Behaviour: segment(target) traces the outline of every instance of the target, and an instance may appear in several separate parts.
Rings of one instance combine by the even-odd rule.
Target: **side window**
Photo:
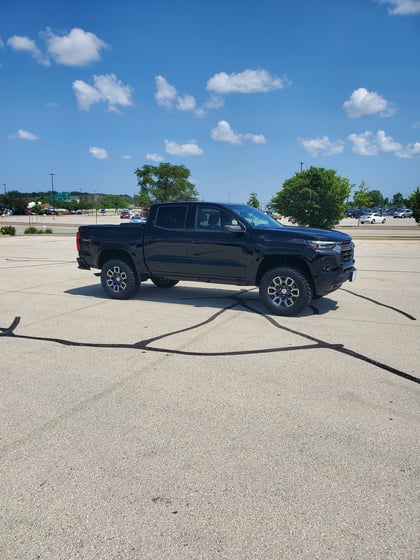
[[[238,225],[238,221],[229,213],[222,209],[211,207],[203,207],[198,208],[195,227],[199,230],[214,231],[223,231],[224,225]]]
[[[158,208],[155,224],[158,227],[169,229],[185,229],[185,221],[187,213],[187,206],[163,206]]]

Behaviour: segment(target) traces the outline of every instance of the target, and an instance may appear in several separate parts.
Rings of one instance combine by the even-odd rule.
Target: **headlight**
[[[339,244],[337,242],[331,241],[308,241],[309,246],[314,249],[317,250],[334,250],[338,252],[340,252],[341,248]]]

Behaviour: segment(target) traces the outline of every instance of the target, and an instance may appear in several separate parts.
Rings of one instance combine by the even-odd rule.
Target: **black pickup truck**
[[[156,203],[150,209],[146,223],[125,223],[110,225],[90,225],[80,226],[77,233],[78,266],[82,269],[99,269],[103,290],[113,299],[128,299],[135,295],[141,283],[150,279],[157,287],[166,288],[174,286],[181,280],[245,286],[258,286],[261,299],[271,314],[293,316],[305,309],[313,298],[325,295],[340,287],[346,281],[354,281],[356,273],[354,262],[354,245],[350,236],[341,232],[283,225],[264,213],[246,204],[195,202]]]

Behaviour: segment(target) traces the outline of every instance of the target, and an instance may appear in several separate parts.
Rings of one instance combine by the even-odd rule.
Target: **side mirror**
[[[245,230],[239,225],[225,225],[224,227],[224,231],[228,233],[245,233]]]

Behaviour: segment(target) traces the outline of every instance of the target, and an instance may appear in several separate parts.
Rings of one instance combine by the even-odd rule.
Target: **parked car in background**
[[[134,214],[130,219],[130,223],[144,223],[146,222],[146,218],[139,214]]]
[[[372,213],[362,214],[360,217],[360,222],[361,224],[368,223],[372,224],[377,223],[384,223],[386,222],[386,218],[381,213],[375,212],[370,212]]]
[[[362,214],[362,211],[358,208],[351,208],[344,211],[346,217],[357,218]]]
[[[410,209],[401,209],[394,212],[394,218],[409,218],[413,216],[413,211]]]
[[[130,219],[130,217],[131,215],[129,210],[127,209],[128,210],[123,209],[125,210],[121,210],[120,215],[120,219]]]

